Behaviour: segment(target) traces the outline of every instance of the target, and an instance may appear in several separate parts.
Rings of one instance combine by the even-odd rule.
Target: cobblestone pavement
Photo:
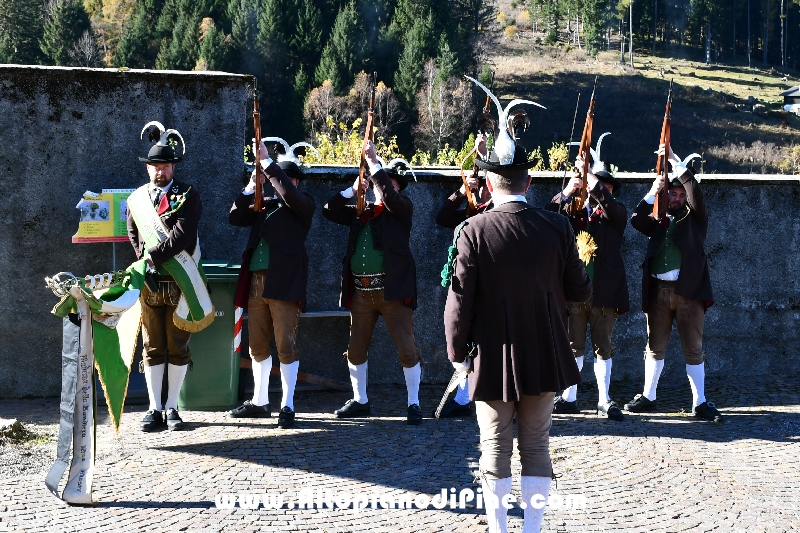
[[[304,488],[330,490],[334,496],[345,493],[433,495],[445,488],[478,488],[473,479],[479,457],[475,419],[426,420],[418,427],[405,426],[404,389],[395,386],[369,389],[375,417],[365,420],[336,420],[331,413],[350,396],[342,392],[306,391],[297,393],[298,423],[292,430],[276,429],[274,420],[229,421],[223,413],[185,412],[186,432],[144,434],[137,430],[145,406],[127,407],[119,434],[115,435],[106,417],[99,421],[94,507],[70,507],[49,494],[42,481],[55,453],[55,440],[33,446],[37,451],[0,447],[0,456],[39,457],[13,469],[0,460],[0,531],[149,531],[486,532],[483,511],[470,504],[464,509],[382,509],[372,503],[367,509],[296,509],[286,503],[278,510],[215,507],[217,493],[285,494],[289,503],[297,503],[298,492]],[[648,532],[709,531],[758,533],[800,530],[800,384],[799,376],[767,377],[710,380],[707,384],[707,397],[718,404],[727,420],[718,426],[691,418],[689,385],[659,388],[659,413],[627,416],[621,424],[599,419],[589,409],[598,398],[593,382],[579,386],[580,415],[554,416],[550,445],[558,480],[556,493],[585,496],[585,509],[548,509],[543,530],[549,533],[593,531]],[[0,400],[0,418],[18,418],[40,433],[56,433],[57,400]],[[621,405],[639,391],[637,384],[612,383],[612,395]],[[425,386],[421,394],[426,413],[434,407],[442,387]],[[510,530],[521,531],[522,510],[511,509]],[[520,465],[514,458],[515,480]]]

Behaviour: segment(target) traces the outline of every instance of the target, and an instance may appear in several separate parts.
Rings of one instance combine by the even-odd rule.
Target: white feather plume
[[[285,150],[285,154],[278,154],[277,159],[278,162],[287,161],[292,161],[299,165],[299,161],[293,152],[289,144],[284,139],[277,137],[265,137],[260,140],[265,143],[270,142],[279,142],[284,146]]]
[[[182,148],[182,155],[185,155],[186,149],[184,140],[181,134],[177,130],[173,129],[169,129],[161,133],[161,138],[158,143],[159,144],[166,146],[168,145],[169,138],[174,135],[180,140]]]
[[[701,155],[696,153],[692,153],[683,160],[683,165],[688,165],[691,160],[695,158],[702,158],[702,156]]]
[[[156,127],[159,132],[159,138],[155,145],[164,146],[169,146],[169,142],[170,138],[175,137],[180,141],[183,155],[185,155],[186,149],[184,140],[181,134],[176,129],[166,129],[159,121],[151,121],[144,126],[140,134],[140,139],[143,139],[144,133],[149,131],[152,127]]]
[[[597,141],[595,151],[590,148],[594,162],[602,162],[601,155],[601,147],[602,141],[604,137],[611,134],[610,132],[606,132],[600,136]]]
[[[301,141],[292,145],[291,145],[290,149],[292,154],[294,154],[296,148],[302,146],[312,149],[318,157],[322,157],[321,155],[315,147],[309,143]]]
[[[164,131],[165,133],[165,128],[160,122],[156,121],[151,121],[146,124],[143,128],[140,134],[140,139],[143,139],[143,136],[146,131],[152,126],[156,126],[158,128],[159,132],[159,136],[163,135]]]
[[[398,163],[402,163],[407,166],[413,177],[416,183],[417,179],[413,170],[413,168],[409,162],[402,158],[395,158],[388,163],[387,168],[394,168]]]
[[[504,110],[498,99],[490,90],[477,80],[469,76],[464,77],[479,86],[495,104],[498,110],[500,128],[493,148],[501,164],[506,165],[513,163],[516,145],[509,130],[508,119],[509,112],[514,106],[522,104],[531,104],[547,109],[543,106],[530,100],[518,99],[513,99]]]

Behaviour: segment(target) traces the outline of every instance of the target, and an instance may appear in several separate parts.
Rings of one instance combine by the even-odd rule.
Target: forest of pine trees
[[[464,73],[487,76],[485,58],[498,29],[498,11],[493,0],[0,0],[0,63],[186,70],[215,70],[256,75],[261,92],[263,121],[281,125],[281,135],[296,141],[326,126],[319,114],[326,109],[347,119],[364,104],[357,101],[359,73],[377,72],[382,86],[385,118],[384,133],[399,136],[404,153],[413,153],[412,144],[434,154],[446,144],[460,147],[469,131],[460,121],[472,89],[458,84]],[[513,8],[523,8],[529,25],[538,29],[543,43],[569,42],[576,27],[588,53],[620,46],[620,35],[629,35],[632,20],[635,53],[682,54],[717,63],[734,61],[794,70],[800,53],[800,0],[526,0],[511,3]],[[423,111],[436,104],[461,115],[449,123],[433,122]]]

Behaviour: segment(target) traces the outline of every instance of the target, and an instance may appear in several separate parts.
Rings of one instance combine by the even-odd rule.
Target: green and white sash
[[[193,254],[189,255],[186,251],[182,251],[161,265],[174,279],[181,290],[181,297],[173,317],[174,324],[180,329],[190,332],[199,332],[214,321],[215,310],[207,290],[205,277],[200,262],[201,256],[199,238]],[[148,249],[168,239],[169,231],[162,221],[151,201],[147,184],[136,190],[128,199],[128,208]]]

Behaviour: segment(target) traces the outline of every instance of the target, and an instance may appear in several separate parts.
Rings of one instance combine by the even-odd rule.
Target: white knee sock
[[[577,385],[573,385],[567,389],[562,393],[562,397],[568,402],[572,402],[576,401],[577,391]],[[584,356],[574,358],[580,371],[582,370],[584,363]]]
[[[664,360],[656,360],[649,358],[645,358],[645,381],[643,393],[646,398],[652,401],[656,401],[656,392],[659,379],[664,366]]]
[[[704,379],[705,375],[703,363],[696,365],[692,365],[686,364],[686,370],[692,391],[693,399],[693,408],[705,402],[706,400],[704,393]]]
[[[487,479],[483,476],[481,484],[483,489],[484,507],[486,510],[489,533],[507,533],[507,510],[502,504],[502,498],[511,493],[512,477],[495,480]]]
[[[251,403],[257,406],[264,406],[269,404],[269,398],[268,393],[270,374],[272,366],[272,355],[260,362],[252,360],[252,366],[254,382],[254,394]]]
[[[188,369],[188,365],[176,366],[178,365],[168,364],[168,397],[165,405],[165,409],[178,409],[178,399],[181,387]]]
[[[468,376],[462,380],[457,389],[455,394],[454,401],[460,405],[466,405],[470,402],[469,391],[469,387]]]
[[[165,364],[161,364],[152,366],[144,366],[144,373],[146,381],[149,399],[149,410],[155,410],[160,411],[163,409],[162,400],[162,386],[165,367]]]
[[[604,405],[610,401],[609,394],[610,379],[613,359],[604,360],[597,358],[594,364],[594,372],[596,377],[598,388],[598,405]]]
[[[280,364],[282,388],[282,394],[281,407],[288,407],[294,411],[293,399],[297,378],[299,365],[299,361],[295,361],[290,364]]]
[[[416,404],[419,405],[419,400],[418,395],[421,376],[421,366],[419,362],[416,365],[410,368],[403,368],[407,391],[407,400],[409,406]]]
[[[368,403],[367,390],[368,361],[358,365],[354,365],[348,361],[348,367],[354,394],[354,400],[362,404]]]
[[[521,494],[526,506],[523,511],[524,517],[523,533],[540,533],[541,525],[545,511],[545,504],[547,500],[551,483],[551,479],[547,477],[521,476]],[[532,503],[532,499],[539,494],[542,498],[537,498],[533,503],[541,507],[537,509]]]

